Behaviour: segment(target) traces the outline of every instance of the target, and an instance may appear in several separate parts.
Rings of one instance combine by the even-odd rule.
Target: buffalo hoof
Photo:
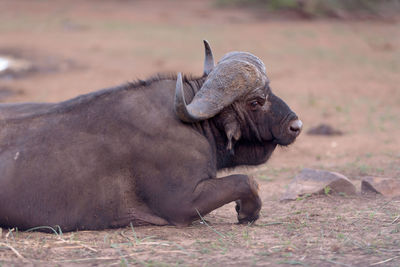
[[[260,205],[255,205],[260,207],[253,212],[251,213],[244,212],[243,209],[242,201],[237,199],[235,208],[238,214],[238,223],[241,224],[247,224],[255,222],[259,217],[259,213],[261,206],[261,200],[259,204]]]
[[[244,224],[251,223],[255,221],[259,218],[259,214],[262,204],[261,200],[258,194],[259,187],[256,181],[252,177],[248,177],[249,194],[247,197],[237,200],[235,209],[238,214],[238,220],[240,224]]]

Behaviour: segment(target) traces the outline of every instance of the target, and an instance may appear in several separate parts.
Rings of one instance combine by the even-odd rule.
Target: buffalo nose
[[[303,124],[302,121],[297,119],[297,120],[292,121],[289,126],[289,131],[292,135],[297,136],[299,135],[302,129]]]

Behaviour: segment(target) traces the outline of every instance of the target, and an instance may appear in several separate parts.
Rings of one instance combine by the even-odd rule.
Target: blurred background
[[[168,0],[164,1],[124,0],[0,0],[0,102],[19,102],[23,101],[48,102],[65,100],[81,94],[147,77],[160,72],[183,72],[201,76],[204,52],[202,40],[207,39],[211,44],[216,60],[232,50],[248,51],[260,57],[265,63],[273,91],[290,105],[304,122],[304,132],[292,147],[277,151],[268,166],[263,166],[252,171],[261,179],[288,178],[305,166],[340,171],[355,179],[363,175],[400,176],[400,164],[400,31],[399,22],[400,1],[396,0],[206,0]],[[317,135],[307,134],[313,129]]]

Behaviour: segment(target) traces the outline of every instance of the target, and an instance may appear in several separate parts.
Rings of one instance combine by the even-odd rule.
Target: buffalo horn
[[[230,105],[237,99],[254,90],[263,89],[268,81],[263,63],[256,57],[249,53],[238,52],[230,54],[221,60],[209,74],[205,82],[193,98],[190,104],[186,105],[183,89],[182,78],[180,72],[177,77],[174,109],[176,114],[182,121],[191,123],[201,121],[212,117],[219,113],[224,108]]]
[[[194,122],[198,121],[189,114],[187,110],[187,107],[183,90],[183,86],[182,77],[181,73],[178,73],[177,78],[175,93],[174,109],[176,114],[182,121],[187,122]]]
[[[204,67],[204,71],[203,75],[205,76],[209,74],[212,70],[214,67],[214,61],[212,51],[209,44],[207,40],[203,40],[205,48],[205,54]]]

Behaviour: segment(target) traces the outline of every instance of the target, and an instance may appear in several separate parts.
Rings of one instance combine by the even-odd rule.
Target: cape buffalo
[[[0,105],[0,226],[24,229],[45,225],[58,226],[64,231],[105,228],[147,224],[184,226],[217,208],[235,200],[239,223],[253,222],[258,218],[261,205],[257,184],[250,176],[239,174],[216,178],[217,170],[242,165],[258,165],[266,162],[278,144],[284,146],[291,144],[301,132],[302,123],[284,102],[271,92],[264,64],[258,57],[246,52],[232,52],[227,54],[215,65],[209,44],[205,41],[205,56],[204,73],[201,77],[181,76],[159,76],[88,94],[61,103],[25,103]]]

